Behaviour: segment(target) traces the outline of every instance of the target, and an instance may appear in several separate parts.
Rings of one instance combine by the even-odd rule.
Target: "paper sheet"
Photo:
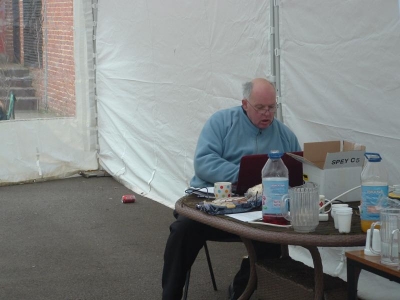
[[[254,211],[250,212],[242,213],[230,214],[226,214],[226,216],[242,221],[247,222],[258,220],[260,220],[262,216],[262,215],[261,211]]]

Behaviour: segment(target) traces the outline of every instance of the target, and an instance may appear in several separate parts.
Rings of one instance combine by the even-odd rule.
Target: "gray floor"
[[[97,299],[161,299],[161,277],[164,247],[169,233],[168,227],[173,220],[172,210],[154,201],[138,196],[136,203],[128,204],[121,203],[121,196],[132,192],[110,177],[74,178],[36,183],[0,187],[0,232],[1,236],[0,259],[0,299]],[[213,291],[203,249],[193,267],[188,299],[227,299],[227,288],[234,275],[239,268],[242,256],[246,253],[244,245],[240,243],[224,243],[210,242],[209,246],[219,291]]]

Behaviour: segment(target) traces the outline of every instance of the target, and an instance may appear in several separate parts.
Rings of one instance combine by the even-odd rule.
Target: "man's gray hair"
[[[243,84],[243,98],[249,100],[250,96],[252,92],[253,86],[253,82],[249,81],[251,82],[247,82]]]

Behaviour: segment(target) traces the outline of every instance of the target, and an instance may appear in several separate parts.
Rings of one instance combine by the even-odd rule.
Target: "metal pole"
[[[277,112],[277,116],[278,120],[283,121],[282,107],[281,98],[281,89],[280,66],[280,51],[279,28],[279,0],[274,0],[274,5],[273,9],[274,13],[274,32],[275,30],[274,39],[274,44],[275,48],[274,50],[275,72],[276,72],[275,77],[275,85],[277,97],[278,108]]]
[[[274,0],[270,0],[270,54],[271,74],[271,82],[275,82],[276,71],[275,66],[275,57],[274,53],[275,47],[275,37],[274,10]]]

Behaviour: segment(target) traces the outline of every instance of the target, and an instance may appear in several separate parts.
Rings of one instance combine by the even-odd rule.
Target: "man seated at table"
[[[205,124],[199,137],[194,159],[194,166],[195,174],[190,183],[191,187],[211,187],[216,182],[228,181],[233,183],[237,182],[240,161],[243,156],[254,154],[266,154],[272,150],[278,150],[282,152],[290,152],[301,151],[297,138],[290,129],[273,116],[277,109],[275,86],[267,80],[262,78],[257,78],[243,85],[243,94],[242,105],[219,111],[213,114]],[[162,299],[181,299],[187,271],[190,269],[205,241],[210,240],[221,240],[238,237],[232,234],[219,230],[174,213],[177,219],[170,227],[170,234],[165,248],[162,281],[163,292]],[[244,290],[249,277],[248,263],[244,261],[230,288],[230,299],[237,299]],[[255,243],[255,249],[258,256],[274,258],[280,256],[280,245],[261,243]]]

